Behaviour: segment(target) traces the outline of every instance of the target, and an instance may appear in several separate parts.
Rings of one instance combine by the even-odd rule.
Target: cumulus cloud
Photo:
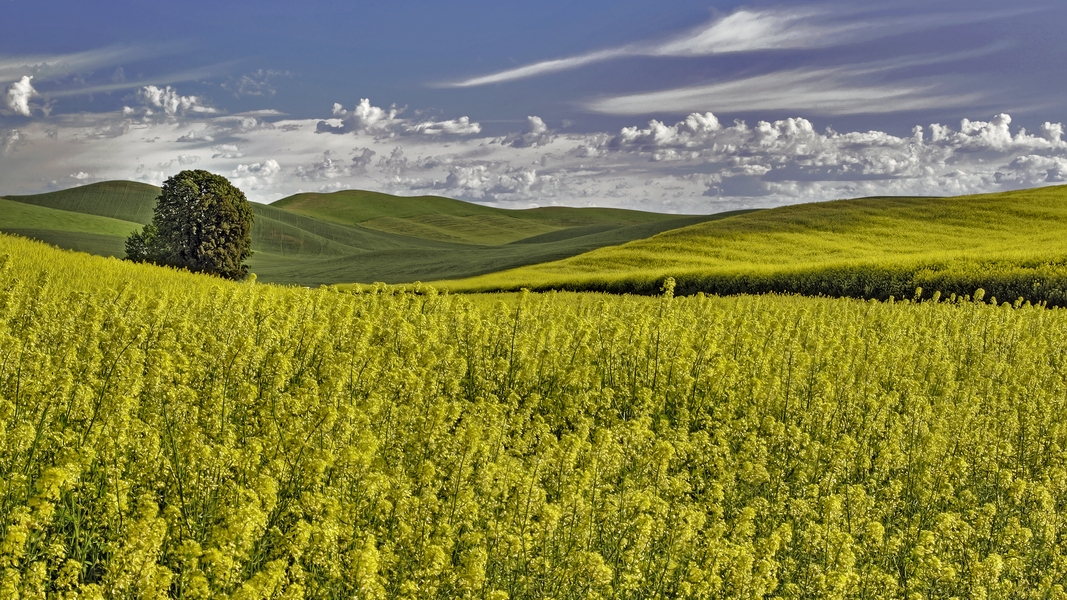
[[[371,162],[376,153],[375,151],[369,148],[364,147],[362,148],[357,148],[351,160],[352,168],[361,172],[365,172],[367,167],[371,165]]]
[[[215,113],[216,109],[205,106],[200,98],[196,96],[183,96],[169,86],[162,88],[152,85],[141,87],[137,95],[139,101],[146,106],[153,107],[163,110],[166,115],[171,116],[188,113]]]
[[[264,161],[246,165],[241,163],[231,172],[230,176],[234,184],[239,188],[253,190],[261,190],[271,185],[275,177],[282,171],[279,163],[272,158]]]
[[[179,137],[176,141],[181,142],[211,142],[215,141],[215,137],[210,132],[206,130],[192,130],[185,134]]]
[[[222,144],[212,147],[212,151],[216,152],[212,155],[212,159],[217,159],[219,158],[228,159],[243,158],[244,154],[236,144]],[[180,137],[178,141],[183,141]]]
[[[85,173],[97,179],[135,179],[156,184],[186,165],[226,174],[254,200],[267,201],[307,190],[370,189],[403,195],[424,194],[429,190],[453,197],[517,208],[549,204],[614,206],[650,210],[695,213],[870,195],[943,195],[985,192],[1060,183],[1067,177],[1067,148],[1062,123],[1035,121],[1027,132],[1007,114],[919,126],[907,133],[823,129],[802,117],[750,122],[724,121],[713,112],[695,111],[680,119],[646,121],[601,132],[555,132],[540,118],[531,116],[510,135],[452,134],[472,123],[458,119],[433,134],[414,129],[421,123],[448,123],[376,107],[368,101],[358,110],[339,109],[333,127],[347,127],[347,135],[316,135],[317,119],[294,119],[275,114],[220,116],[179,110],[166,119],[139,119],[114,113],[82,113],[59,120],[32,120],[17,130],[0,131],[2,193],[40,192],[40,183]]]
[[[681,147],[700,146],[706,144],[711,135],[721,130],[722,126],[713,113],[708,112],[703,114],[695,113],[690,114],[686,119],[672,126],[667,125],[657,120],[651,120],[646,128],[632,127],[626,127],[622,129],[619,135],[611,140],[613,148],[625,145],[632,145],[654,147]]]
[[[1060,140],[1060,125],[1046,124],[1036,136],[1022,130],[1012,133],[1010,115],[998,114],[988,121],[961,120],[958,130],[939,124],[915,128],[910,136],[902,137],[876,131],[844,133],[816,131],[810,121],[799,117],[770,122],[762,121],[751,127],[742,122],[724,128],[711,113],[694,114],[672,126],[653,119],[645,128],[627,127],[603,145],[613,152],[642,156],[653,162],[715,166],[714,172],[706,177],[707,195],[728,197],[797,196],[837,189],[844,197],[858,190],[892,190],[884,193],[959,193],[989,191],[1003,185],[1021,187],[1061,181],[1067,170],[1067,142]]]
[[[163,169],[169,169],[176,165],[184,167],[199,163],[201,159],[199,156],[186,154],[182,153],[173,159],[160,163],[159,167]]]
[[[3,132],[0,136],[0,146],[2,146],[2,154],[7,155],[23,142],[22,137],[17,129],[12,129]]]
[[[442,121],[424,121],[410,126],[406,132],[414,134],[437,135],[445,134],[458,135],[473,135],[481,132],[481,127],[479,123],[471,122],[468,116],[464,116],[457,119]]]
[[[540,117],[534,116],[527,116],[527,132],[519,134],[511,134],[502,138],[501,143],[516,148],[524,148],[538,146],[544,146],[552,142],[555,138],[555,136]]]
[[[371,136],[380,139],[412,135],[426,135],[430,136],[451,135],[462,136],[475,135],[481,132],[481,125],[470,120],[467,116],[443,121],[407,119],[401,116],[404,110],[393,105],[387,109],[371,105],[369,98],[364,98],[350,111],[338,103],[333,104],[332,118],[318,122],[316,131],[320,133],[352,133]]]
[[[22,76],[20,80],[13,83],[9,86],[6,92],[6,104],[9,109],[20,115],[27,116],[31,116],[31,108],[29,104],[29,100],[38,94],[31,83],[33,76]]]
[[[1026,155],[1014,159],[1006,168],[1000,169],[994,174],[998,184],[1012,184],[1024,187],[1067,182],[1067,157],[1059,156]]]
[[[392,149],[389,156],[382,156],[377,163],[377,167],[382,173],[396,177],[402,176],[408,167],[409,161],[405,155],[402,147],[398,146]]]
[[[345,177],[351,174],[354,168],[358,168],[354,163],[338,159],[331,158],[331,151],[325,151],[320,160],[310,164],[297,166],[294,171],[295,176],[304,181],[319,181],[336,179]]]

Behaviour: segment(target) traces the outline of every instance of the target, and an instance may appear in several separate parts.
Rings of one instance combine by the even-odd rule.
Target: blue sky
[[[204,168],[227,175],[257,201],[270,201],[298,191],[364,188],[407,195],[433,193],[503,206],[600,205],[686,212],[704,212],[872,194],[954,194],[1060,183],[1067,177],[1065,42],[1065,2],[815,2],[761,3],[622,0],[611,2],[363,2],[157,3],[0,0],[0,193],[29,193],[117,177],[158,183],[181,168]]]

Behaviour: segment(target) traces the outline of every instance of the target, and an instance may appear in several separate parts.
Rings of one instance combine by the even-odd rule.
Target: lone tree
[[[251,255],[251,231],[254,219],[251,207],[244,194],[224,177],[202,170],[185,170],[166,180],[157,199],[152,222],[126,240],[127,259],[136,262],[145,262],[182,268],[236,280],[242,279],[248,274],[248,266],[242,263]]]

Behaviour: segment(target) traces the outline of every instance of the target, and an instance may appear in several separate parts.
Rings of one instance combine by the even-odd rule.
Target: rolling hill
[[[410,198],[372,192],[347,191],[330,194],[300,194],[268,205],[254,204],[253,256],[249,263],[260,281],[312,285],[355,282],[405,283],[420,280],[461,278],[535,263],[561,259],[608,245],[618,244],[727,215],[683,216],[610,209],[553,207],[525,210],[506,210],[432,196]],[[60,247],[102,255],[124,256],[124,238],[150,219],[159,187],[133,182],[113,180],[34,196],[7,196],[0,212],[0,230],[44,241]]]
[[[554,232],[571,230],[577,227],[597,227],[601,231],[634,225],[661,222],[665,214],[606,208],[543,207],[523,210],[505,210],[437,196],[409,197],[397,203],[397,197],[374,192],[352,190],[327,194],[315,193],[298,194],[275,202],[272,206],[296,213],[340,224],[361,226],[381,231],[434,240],[481,245],[501,245]],[[577,236],[565,234],[560,239]]]
[[[881,298],[912,296],[918,286],[932,292],[971,294],[979,288],[1009,302],[1019,298],[1065,304],[1064,283],[1067,279],[1067,185],[994,194],[945,198],[869,198],[786,206],[698,224],[557,261],[435,285],[455,291],[543,290],[558,289],[658,294],[668,276],[675,279],[679,294],[702,292],[722,294],[774,292]]]

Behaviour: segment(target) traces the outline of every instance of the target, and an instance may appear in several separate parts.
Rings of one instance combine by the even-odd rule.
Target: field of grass
[[[773,296],[647,297],[560,293],[473,297],[377,288],[365,294],[242,283],[58,250],[36,242],[0,235],[0,596],[7,598],[829,598],[1059,598],[1067,578],[1067,311],[1029,306],[1014,308],[969,301],[913,303]]]
[[[662,233],[650,238],[605,248],[552,263],[539,264],[459,281],[442,282],[439,286],[456,291],[532,290],[559,289],[657,294],[667,276],[676,278],[678,294],[702,292],[719,294],[775,292],[872,298],[911,297],[920,286],[928,298],[933,292],[971,294],[978,288],[1003,300],[1014,301],[1017,297],[1063,305],[1067,300],[1067,185],[994,194],[949,198],[872,198],[797,205],[740,215]]]
[[[313,285],[354,282],[406,283],[415,281],[466,277],[538,262],[556,260],[612,244],[617,244],[721,216],[681,216],[595,208],[548,208],[523,211],[509,211],[438,197],[405,198],[376,193],[351,191],[332,194],[303,194],[268,205],[252,204],[257,221],[253,229],[253,258],[248,262],[261,281]],[[46,241],[57,246],[108,256],[123,257],[126,233],[149,221],[160,188],[132,182],[106,182],[35,196],[10,196],[5,206],[26,207],[18,211],[0,210],[0,230]],[[36,217],[23,216],[34,209]]]
[[[50,209],[0,198],[0,211],[3,215],[5,228],[55,230],[116,236],[124,238],[140,228],[138,224],[116,219]]]
[[[426,239],[480,245],[501,245],[552,232],[578,227],[596,227],[615,228],[674,219],[675,215],[602,208],[547,207],[522,210],[505,210],[436,196],[400,197],[374,192],[353,190],[326,194],[318,193],[299,194],[274,202],[271,206],[323,220],[346,225],[358,225],[382,231]]]
[[[71,212],[102,216],[130,222],[144,224],[151,221],[156,198],[159,194],[161,188],[143,183],[124,181],[107,181],[44,194],[5,196],[8,200]]]

